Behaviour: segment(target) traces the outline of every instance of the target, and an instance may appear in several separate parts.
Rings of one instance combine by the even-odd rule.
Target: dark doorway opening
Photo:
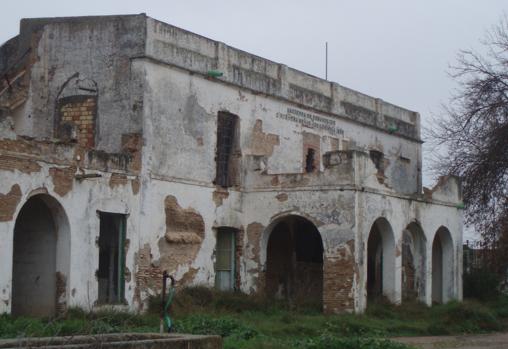
[[[283,219],[275,225],[268,240],[267,251],[266,290],[268,296],[286,300],[291,303],[301,304],[306,303],[318,304],[322,309],[323,289],[323,243],[319,232],[313,223],[304,218],[297,216],[291,216]]]
[[[382,238],[378,229],[374,226],[371,231],[368,241],[368,248],[367,253],[368,257],[367,274],[367,290],[368,298],[372,300],[379,299],[383,293],[383,261]]]
[[[449,301],[454,297],[453,282],[454,259],[453,256],[453,243],[450,232],[444,227],[440,227],[436,233],[433,241],[432,250],[432,303],[445,303]]]
[[[39,194],[29,199],[22,208],[16,220],[14,231],[12,288],[12,314],[16,316],[22,315],[37,316],[55,316],[56,302],[56,252],[57,234],[54,219],[51,211]]]
[[[125,232],[126,216],[122,214],[99,212],[100,224],[100,230],[98,243],[99,247],[99,266],[97,274],[98,280],[98,303],[105,304],[111,304],[124,303],[125,273]]]
[[[395,285],[395,242],[392,229],[388,221],[384,218],[378,218],[371,227],[367,243],[367,297],[368,301],[376,300],[383,298],[391,302],[396,302]]]

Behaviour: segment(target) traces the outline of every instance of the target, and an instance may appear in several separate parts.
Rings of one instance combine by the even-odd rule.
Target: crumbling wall
[[[205,226],[203,218],[197,211],[192,208],[185,209],[180,206],[175,196],[167,195],[164,200],[165,223],[166,229],[164,236],[158,240],[157,245],[159,259],[154,257],[150,244],[144,244],[135,255],[135,279],[136,283],[134,295],[135,302],[143,306],[147,294],[157,294],[161,292],[162,282],[162,274],[165,270],[171,275],[175,275],[180,267],[188,267],[192,265],[200,249],[204,238],[205,230]],[[191,283],[197,270],[190,268],[187,273],[178,279],[178,288]]]
[[[4,99],[10,110],[9,115],[14,116],[17,134],[40,139],[60,138],[65,139],[73,138],[84,147],[95,147],[108,152],[119,152],[121,135],[126,133],[139,132],[141,125],[142,77],[135,68],[131,68],[130,57],[143,55],[145,44],[144,16],[101,17],[69,18],[65,21],[50,18],[22,20],[18,40],[10,46],[17,46],[1,54],[11,63],[6,73],[14,87],[4,92],[3,80],[0,89],[0,105]],[[102,137],[101,130],[107,131]]]
[[[299,214],[312,220],[324,236],[323,297],[326,312],[365,310],[365,256],[367,223],[384,216],[394,228],[397,254],[395,269],[401,270],[401,233],[411,219],[419,219],[429,240],[437,222],[450,228],[454,241],[461,240],[460,210],[453,202],[458,195],[458,186],[444,184],[422,203],[419,196],[420,151],[418,114],[225,46],[153,20],[145,27],[145,15],[101,18],[23,21],[21,36],[1,51],[16,51],[16,56],[32,46],[32,54],[8,74],[14,88],[7,94],[0,85],[0,103],[14,120],[12,129],[0,132],[0,221],[1,238],[9,242],[14,218],[24,195],[43,188],[69,209],[73,231],[72,270],[83,278],[67,277],[69,305],[91,306],[96,297],[95,263],[98,259],[93,232],[98,231],[96,210],[127,214],[127,235],[132,244],[127,253],[126,295],[129,304],[142,304],[147,296],[160,290],[160,277],[163,269],[175,274],[182,285],[200,283],[213,286],[214,240],[211,227],[228,226],[246,232],[238,238],[236,284],[245,292],[263,292],[266,284],[266,229],[281,215]],[[214,186],[217,113],[226,111],[239,117],[238,181],[232,189],[220,190]],[[8,299],[8,272],[0,280],[1,300]],[[204,76],[211,69],[223,71],[223,78]],[[395,299],[400,296],[401,274],[396,275]],[[460,298],[460,277],[456,277],[452,291]],[[383,161],[373,161],[370,150],[381,152]],[[3,257],[0,264],[8,271],[9,258]],[[454,273],[459,276],[460,266],[455,255]],[[427,264],[425,274],[428,281],[431,272]],[[158,64],[157,59],[174,65]],[[437,209],[433,200],[442,201]],[[314,150],[310,162],[308,149]]]
[[[325,313],[354,312],[356,308],[354,290],[355,275],[357,268],[355,260],[355,246],[354,239],[335,247],[336,251],[331,255],[326,256],[324,260],[323,299],[323,309]]]
[[[14,184],[6,194],[0,194],[0,221],[11,221],[13,218],[16,211],[18,205],[21,199],[22,195],[19,184]]]

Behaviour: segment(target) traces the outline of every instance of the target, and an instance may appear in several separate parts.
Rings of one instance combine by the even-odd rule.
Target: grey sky
[[[431,114],[439,111],[440,103],[446,102],[454,85],[446,73],[449,64],[453,63],[458,50],[462,48],[477,48],[486,30],[492,27],[508,9],[508,0],[368,0],[304,1],[274,0],[240,1],[227,0],[201,1],[196,0],[176,1],[89,0],[85,2],[64,0],[2,1],[0,16],[0,44],[17,34],[20,19],[26,17],[41,17],[143,13],[155,18],[320,77],[324,77],[324,42],[329,41],[329,79],[349,87],[421,113],[423,122],[428,122]],[[426,173],[424,184],[431,185],[430,175]]]

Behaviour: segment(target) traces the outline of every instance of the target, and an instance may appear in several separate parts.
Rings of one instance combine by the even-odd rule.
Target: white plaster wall
[[[17,171],[0,171],[1,193],[7,192],[12,185],[17,184],[21,187],[22,197],[17,207],[13,221],[0,222],[0,293],[2,297],[0,304],[0,313],[10,311],[10,305],[12,281],[12,269],[13,235],[15,220],[24,203],[34,194],[45,192],[59,202],[68,218],[70,229],[70,251],[57,251],[57,261],[66,258],[71,258],[67,261],[70,272],[67,276],[67,298],[69,306],[80,306],[86,309],[91,309],[97,299],[97,281],[95,275],[98,265],[98,248],[95,241],[99,234],[99,219],[96,212],[102,210],[110,212],[128,214],[127,223],[126,237],[132,241],[136,241],[138,233],[138,200],[132,193],[130,184],[120,188],[111,189],[108,184],[110,174],[102,173],[102,178],[74,182],[73,189],[63,197],[54,192],[52,180],[49,174],[49,165],[39,162],[42,168],[40,172],[27,174]],[[133,260],[133,251],[130,247],[126,257],[126,264],[132,273],[134,269]],[[133,293],[134,277],[126,286],[126,299],[132,299]]]
[[[250,137],[255,120],[263,120],[263,132],[278,135],[280,144],[274,147],[273,154],[269,157],[267,170],[269,174],[289,173],[302,173],[304,154],[303,156],[302,136],[303,132],[312,132],[322,137],[322,156],[327,149],[326,137],[344,138],[350,140],[352,148],[366,150],[374,149],[382,151],[390,162],[385,171],[387,178],[382,187],[412,193],[418,192],[419,143],[357,124],[348,120],[336,119],[315,111],[308,113],[336,121],[336,127],[344,130],[344,135],[334,134],[324,130],[306,127],[299,123],[277,118],[277,114],[287,114],[288,107],[304,110],[278,100],[249,92],[226,84],[211,80],[165,65],[145,60],[147,87],[145,95],[145,138],[151,153],[150,171],[169,177],[207,183],[213,181],[215,170],[215,137],[217,112],[228,111],[239,116],[240,122],[240,134],[242,153],[248,155],[251,142]],[[400,156],[410,159],[410,163],[405,170],[399,168]],[[376,168],[371,168],[372,176],[377,172]],[[405,180],[410,184],[398,185]],[[197,142],[200,137],[203,145]]]
[[[268,174],[301,173],[303,159],[302,132],[312,132],[321,136],[322,154],[328,149],[327,137],[338,136],[322,130],[310,129],[300,124],[277,118],[277,113],[285,113],[289,105],[276,99],[254,94],[165,65],[144,61],[147,80],[146,100],[145,139],[149,150],[147,168],[155,177],[178,182],[200,184],[200,190],[192,195],[205,201],[210,199],[214,188],[210,184],[215,175],[215,145],[216,115],[222,110],[237,114],[240,120],[240,140],[244,162],[250,151],[250,136],[255,120],[263,120],[263,132],[278,135],[280,144],[274,147],[273,155],[268,158]],[[401,244],[402,232],[411,222],[418,220],[423,228],[427,242],[427,267],[430,262],[433,235],[439,226],[446,226],[455,237],[455,251],[461,250],[460,239],[462,229],[460,221],[461,213],[452,204],[448,206],[427,204],[397,193],[396,184],[390,177],[390,164],[386,170],[385,183],[380,183],[376,177],[377,169],[366,154],[356,162],[358,190],[365,190],[365,193],[349,194],[347,209],[337,198],[345,197],[345,193],[325,192],[310,188],[295,188],[285,203],[276,201],[277,188],[265,188],[266,193],[254,183],[247,183],[243,193],[230,197],[218,208],[211,205],[198,209],[207,223],[207,235],[212,221],[237,227],[240,221],[244,227],[253,222],[258,222],[267,227],[275,215],[285,212],[324,218],[325,231],[332,231],[331,236],[347,236],[351,230],[357,237],[356,254],[361,271],[355,293],[358,311],[365,309],[366,241],[373,222],[380,217],[385,217],[392,227],[398,255],[395,259],[392,300],[397,303],[401,301]],[[337,126],[344,130],[344,137],[351,141],[355,149],[366,150],[373,149],[382,150],[391,163],[397,163],[399,155],[411,160],[409,175],[416,191],[418,166],[420,154],[420,144],[356,124],[350,121],[337,119]],[[196,282],[213,283],[213,254],[214,238],[206,239],[194,265],[202,267]],[[256,275],[248,272],[257,268],[256,262],[245,258],[240,269],[242,273],[242,290],[247,291],[254,290]],[[458,251],[454,258],[455,274],[453,296],[460,299],[460,257]],[[345,232],[341,226],[341,215],[351,215],[353,224]],[[431,271],[427,270],[426,300],[429,304]],[[198,145],[195,138],[187,128],[192,127],[203,140],[204,146]],[[190,110],[198,110],[198,118],[185,112],[189,110],[189,103],[196,103]],[[456,200],[456,192],[449,196],[439,196],[444,200]],[[261,265],[265,251],[262,247],[261,252]],[[312,111],[323,118],[327,115]],[[174,182],[175,189],[167,193],[178,192]],[[185,121],[189,116],[194,119]]]

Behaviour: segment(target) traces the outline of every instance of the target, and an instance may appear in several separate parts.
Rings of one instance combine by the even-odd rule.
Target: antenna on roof
[[[328,42],[325,42],[325,80],[328,80]]]

